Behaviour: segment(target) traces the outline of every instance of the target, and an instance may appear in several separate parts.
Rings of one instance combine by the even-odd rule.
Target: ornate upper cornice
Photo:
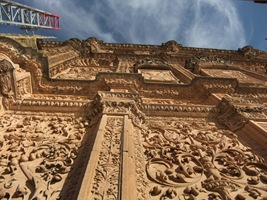
[[[67,101],[68,96],[87,96],[89,100],[93,100],[98,91],[127,91],[132,92],[140,95],[145,98],[164,98],[171,99],[175,101],[182,99],[186,101],[190,99],[205,101],[211,93],[240,94],[244,94],[248,93],[255,94],[266,95],[266,91],[263,87],[247,85],[241,86],[238,82],[238,78],[227,78],[200,76],[195,74],[188,70],[192,70],[199,66],[210,64],[210,66],[234,66],[236,70],[242,69],[246,76],[252,74],[254,79],[260,78],[264,82],[264,68],[267,63],[264,52],[249,48],[245,48],[241,51],[192,48],[184,47],[174,41],[170,41],[159,45],[117,44],[105,43],[95,38],[89,38],[86,40],[81,40],[74,38],[64,42],[58,42],[38,40],[38,50],[22,46],[14,40],[6,37],[0,37],[1,46],[0,51],[4,53],[23,70],[30,73],[31,79],[24,83],[32,83],[32,94],[61,95],[65,96]],[[14,107],[25,106],[51,106],[60,108],[63,105],[75,106],[77,109],[87,104],[87,102],[78,101],[74,103],[71,101],[66,103],[56,100],[50,101],[26,97],[14,102]],[[166,74],[177,79],[177,82],[167,82],[159,70],[165,70]],[[146,77],[141,73],[137,69],[143,69],[147,73]],[[254,54],[254,59],[251,55],[249,59],[243,56]],[[251,66],[253,66],[254,74],[249,71]],[[149,81],[149,77],[153,80],[161,80],[157,82]],[[155,79],[151,76],[159,76]],[[23,88],[21,92],[26,93]]]

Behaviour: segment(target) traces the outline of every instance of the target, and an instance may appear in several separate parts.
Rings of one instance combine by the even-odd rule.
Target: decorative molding
[[[125,93],[107,92],[99,92],[97,96],[95,98],[87,112],[87,117],[90,121],[91,120],[100,114],[121,115],[129,115],[129,119],[130,117],[135,123],[140,124],[144,123],[145,117],[145,116],[140,110],[138,105],[137,105],[140,100],[136,94]]]
[[[266,111],[266,107],[263,105],[259,104],[249,105],[244,105],[240,104],[240,101],[237,101],[236,98],[227,98],[223,97],[218,106],[219,113],[218,120],[223,124],[227,126],[230,130],[235,131],[239,130],[244,127],[245,123],[247,123],[249,119],[250,120],[254,120],[265,119],[267,118]],[[238,104],[235,103],[238,102]]]
[[[227,126],[231,131],[235,131],[239,130],[244,127],[244,126],[248,121],[248,119],[241,114],[233,104],[232,104],[224,98],[223,97],[218,106],[219,113],[218,120],[219,122]]]
[[[202,53],[200,54],[194,55],[194,56],[186,60],[185,64],[185,68],[195,73],[199,73],[199,69],[198,69],[201,64],[206,63],[210,63],[220,65],[226,65],[233,64],[233,61],[232,61],[228,58],[226,56],[218,55],[213,55]]]

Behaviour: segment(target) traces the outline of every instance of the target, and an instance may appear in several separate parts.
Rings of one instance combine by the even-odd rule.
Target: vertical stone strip
[[[122,151],[122,159],[123,161],[121,167],[121,199],[124,200],[135,200],[137,196],[137,192],[135,176],[135,167],[134,154],[133,133],[133,125],[131,121],[128,117],[128,115],[124,115],[124,125]]]
[[[83,180],[81,186],[79,194],[77,199],[80,200],[90,199],[89,197],[91,193],[90,189],[93,181],[94,175],[94,170],[97,164],[99,156],[101,149],[101,144],[104,133],[107,120],[107,116],[105,115],[103,115],[101,119],[95,140],[93,148],[91,152],[90,158],[88,163],[87,166]]]
[[[123,126],[124,122],[123,117],[119,116],[114,117],[104,115],[100,123],[99,131],[97,132],[97,136],[85,174],[85,175],[78,198],[79,199],[117,199],[121,199],[120,182],[122,163],[122,140]]]

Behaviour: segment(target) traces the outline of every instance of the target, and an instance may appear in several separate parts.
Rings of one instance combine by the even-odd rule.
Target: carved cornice
[[[173,68],[168,64],[169,63],[161,59],[142,59],[144,60],[139,60],[138,62],[134,64],[134,72],[138,73],[137,72],[137,70],[140,69],[167,69],[171,70]]]
[[[203,105],[195,105],[191,104],[191,105],[174,104],[170,105],[162,104],[155,104],[143,103],[141,97],[137,94],[126,93],[118,92],[99,92],[95,98],[91,105],[87,110],[87,118],[91,121],[96,117],[103,114],[114,115],[127,115],[134,120],[136,124],[144,123],[146,116],[175,116],[202,117],[206,117],[212,115],[217,115],[218,111],[215,106]]]
[[[196,116],[198,115],[199,117],[205,115],[212,114],[216,114],[218,111],[216,107],[215,106],[201,105],[172,105],[154,104],[142,104],[141,106],[141,110],[147,113],[152,112],[153,112],[153,115],[157,115],[158,114],[154,112],[164,112],[169,115],[175,115],[175,113],[186,113],[187,116],[192,116],[192,114],[196,114]]]
[[[223,97],[218,106],[219,113],[218,118],[219,122],[225,125],[232,131],[236,131],[242,129],[246,123],[250,120],[265,120],[267,117],[265,113],[267,108],[263,105],[258,103],[253,105],[254,104],[247,105],[248,101],[247,101],[240,103],[240,101],[236,101],[236,99],[227,98]]]
[[[99,114],[124,115],[129,115],[130,119],[131,117],[135,123],[140,124],[144,123],[145,119],[145,115],[141,112],[137,105],[140,100],[136,94],[125,93],[107,92],[99,92],[87,112],[87,118],[91,121],[95,117],[99,115]]]
[[[15,110],[19,109],[20,110],[26,109],[27,110],[42,110],[51,111],[57,108],[61,109],[64,108],[64,110],[68,110],[68,112],[72,112],[80,108],[84,107],[88,105],[90,101],[85,101],[65,100],[54,100],[36,99],[22,99],[24,100],[16,101],[12,104],[11,109]]]
[[[217,65],[226,65],[234,63],[231,60],[225,56],[213,55],[202,53],[200,54],[194,55],[194,56],[186,60],[185,64],[185,68],[193,72],[198,73],[199,71],[198,66],[204,63],[211,63]]]

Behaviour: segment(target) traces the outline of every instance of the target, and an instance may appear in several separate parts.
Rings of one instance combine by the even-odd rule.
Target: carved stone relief
[[[124,166],[129,166],[133,185],[127,192],[137,195],[131,199],[145,200],[150,199],[176,199],[180,200],[204,199],[243,200],[254,199],[263,200],[267,195],[267,168],[263,159],[253,154],[250,149],[244,146],[232,131],[238,130],[242,134],[246,123],[252,119],[263,129],[257,134],[263,137],[266,132],[267,100],[266,83],[256,78],[265,73],[266,60],[263,53],[248,47],[238,51],[192,48],[183,47],[174,41],[160,45],[110,44],[91,37],[83,41],[74,39],[64,42],[40,42],[37,50],[21,47],[14,41],[0,38],[0,51],[9,56],[12,61],[0,60],[0,98],[8,110],[1,113],[0,122],[0,199],[58,199],[75,199],[82,181],[88,178],[84,171],[86,167],[92,175],[90,184],[85,189],[92,199],[123,199],[123,184],[129,180],[122,180]],[[206,101],[214,93],[219,93],[220,97],[230,97],[221,100],[218,106]],[[97,141],[99,153],[88,167],[87,162],[96,151],[91,149]],[[87,126],[93,127],[96,140],[88,136]],[[107,117],[104,126],[98,127],[98,122],[103,116]],[[126,142],[131,143],[133,149],[123,149]],[[254,137],[252,129],[247,129],[247,133],[250,137]],[[232,71],[222,70],[225,66],[234,67]],[[198,76],[200,70],[209,77]],[[32,113],[28,111],[35,111],[47,111],[47,113]],[[81,141],[84,146],[77,156]],[[249,70],[259,73],[251,77]],[[86,116],[88,121],[79,118],[75,116]],[[207,68],[211,66],[220,66],[220,69]],[[203,63],[208,63],[206,67],[200,68]],[[123,140],[129,136],[132,140]],[[19,64],[17,68],[12,62]]]
[[[163,44],[162,46],[164,50],[163,52],[165,53],[166,52],[168,54],[178,54],[182,46],[183,45],[176,43],[178,42],[171,40],[173,41],[169,41]]]
[[[237,50],[242,53],[245,58],[249,60],[250,59],[254,59],[258,56],[265,53],[266,52],[256,49],[255,49],[251,46],[246,46]]]
[[[234,70],[229,70],[211,69],[202,69],[201,71],[205,74],[212,77],[232,78],[236,78],[239,82],[240,84],[253,85],[266,85],[266,82],[262,80],[257,79],[244,73],[240,71]]]
[[[26,199],[57,199],[62,188],[65,180],[77,155],[79,146],[85,132],[84,123],[80,119],[76,119],[72,116],[42,115],[34,113],[28,113],[28,115],[12,115],[12,113],[1,116],[0,125],[1,132],[0,136],[1,140],[0,144],[1,148],[0,153],[0,199],[13,199],[17,198]]]
[[[58,66],[51,69],[50,68],[50,73],[52,78],[61,79],[69,79],[90,80],[95,80],[97,74],[101,72],[112,72],[116,71],[117,66],[114,66],[114,64],[112,60],[99,59],[90,58],[86,58],[88,59],[75,59]]]
[[[152,70],[146,69],[139,69],[138,72],[141,73],[145,80],[146,81],[162,82],[179,83],[180,83],[179,79],[175,77],[171,71],[172,70],[160,70],[150,69]]]
[[[228,58],[226,56],[212,55],[207,54],[203,53],[195,55],[190,58],[186,60],[185,64],[185,68],[193,72],[197,72],[198,70],[198,66],[202,64],[203,63],[210,63],[222,65],[221,64],[227,65],[228,64],[232,64],[232,61]]]
[[[261,199],[267,196],[267,166],[262,158],[256,156],[251,153],[250,149],[239,143],[237,138],[233,132],[220,128],[212,122],[206,121],[202,119],[172,119],[172,121],[165,122],[161,120],[151,120],[146,131],[143,132],[143,141],[144,153],[146,157],[146,169],[148,185],[147,188],[147,199],[222,199],[226,200],[235,199]]]
[[[25,96],[29,96],[31,93],[31,83],[30,76],[27,77],[23,79],[20,79],[20,80],[16,82],[17,92],[17,97],[20,98],[21,98]]]
[[[4,59],[0,61],[0,82],[1,92],[4,98],[3,99],[3,103],[4,107],[8,108],[12,103],[14,99],[14,87],[13,72],[14,68],[12,64],[8,61]]]
[[[100,151],[99,158],[97,162],[97,166],[91,191],[92,194],[91,199],[119,199],[120,193],[120,174],[122,162],[121,158],[122,154],[121,147],[123,126],[123,118],[108,117],[107,120],[107,124],[106,124]]]

